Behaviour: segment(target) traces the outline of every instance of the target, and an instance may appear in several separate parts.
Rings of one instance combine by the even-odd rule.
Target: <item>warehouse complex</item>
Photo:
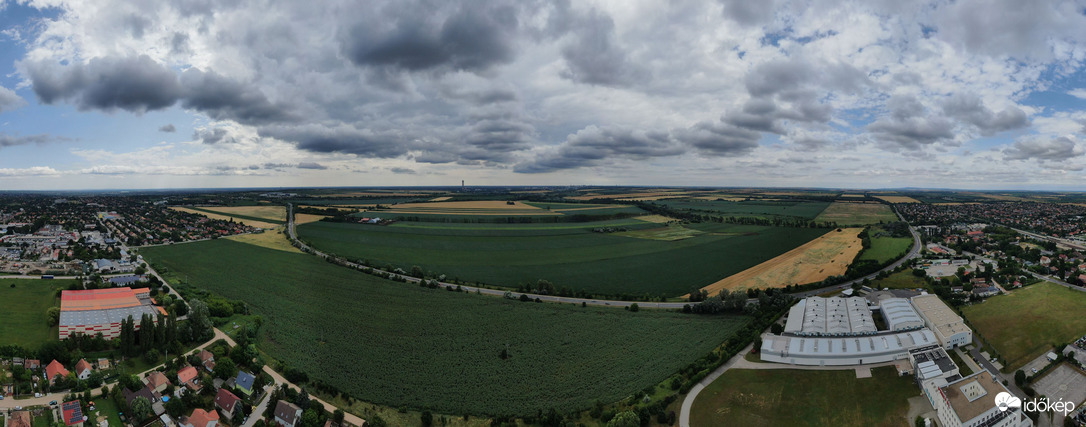
[[[157,320],[157,315],[166,313],[161,308],[155,307],[146,288],[136,289],[122,287],[117,288],[86,290],[64,290],[61,295],[61,310],[59,322],[59,338],[63,340],[74,334],[93,336],[100,333],[107,339],[118,338],[121,328],[121,322],[129,317],[137,320],[135,327],[139,328],[139,321],[146,313]]]
[[[911,302],[923,319],[926,326],[934,332],[941,345],[948,349],[968,345],[973,339],[972,332],[965,324],[961,317],[935,295],[931,294],[924,294],[911,298]]]
[[[908,359],[911,351],[918,348],[943,347],[948,349],[972,341],[971,332],[952,311],[934,295],[921,295],[911,299],[901,298],[884,298],[875,306],[870,306],[864,297],[810,297],[802,300],[790,309],[782,335],[765,334],[760,348],[762,361],[813,366],[837,366],[879,363]],[[885,330],[877,330],[873,312],[879,312],[887,326]]]

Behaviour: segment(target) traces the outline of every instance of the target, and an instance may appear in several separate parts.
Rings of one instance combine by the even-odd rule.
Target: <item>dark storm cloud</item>
[[[411,175],[418,173],[414,170],[409,168],[395,167],[393,167],[388,169],[390,171],[396,174],[413,174]]]
[[[543,173],[595,165],[605,160],[624,159],[641,160],[658,157],[676,156],[685,152],[685,148],[674,140],[665,132],[651,132],[590,126],[568,137],[566,141],[557,148],[530,161],[515,165],[514,171],[520,173]]]
[[[942,109],[948,116],[977,127],[982,135],[989,136],[1004,131],[1023,128],[1029,125],[1029,121],[1025,112],[1018,108],[1013,106],[996,113],[984,106],[980,98],[971,94],[959,94],[953,95],[943,103]]]
[[[232,144],[238,142],[234,137],[230,136],[227,130],[223,128],[214,128],[212,129],[199,129],[194,132],[193,139],[199,140],[205,144],[212,145],[222,143]]]
[[[942,141],[952,139],[954,135],[954,123],[942,116],[927,114],[926,108],[913,96],[896,96],[889,99],[886,105],[889,110],[889,115],[884,116],[867,126],[867,130],[872,133],[876,140],[885,147],[893,149],[902,148],[913,150]]]
[[[199,110],[215,120],[227,119],[249,124],[255,124],[287,120],[289,116],[284,107],[273,105],[257,87],[241,83],[224,77],[213,71],[204,72],[196,69],[189,69],[182,74],[180,80],[185,93],[182,103],[183,107]]]
[[[177,55],[188,53],[190,52],[189,43],[190,37],[186,34],[178,32],[175,32],[170,40],[170,53]]]
[[[84,64],[74,64],[63,66],[55,63],[39,62],[25,64],[35,93],[44,104],[51,104],[60,101],[71,101],[81,110],[98,109],[109,111],[119,109],[139,113],[167,108],[178,100],[182,92],[176,73],[145,55],[133,57],[113,58],[95,58]]]
[[[260,135],[295,142],[300,149],[321,153],[347,153],[369,158],[391,158],[405,155],[417,143],[415,138],[402,133],[393,131],[377,132],[367,129],[358,129],[350,125],[343,124],[332,126],[309,124],[310,125],[290,126],[271,125],[260,127]]]
[[[716,156],[733,156],[747,154],[758,146],[758,142],[761,138],[761,133],[721,122],[700,122],[690,128],[675,133],[676,139],[704,153]]]
[[[1024,160],[1033,159],[1043,161],[1050,161],[1057,162],[1070,159],[1082,155],[1083,151],[1079,149],[1074,141],[1066,137],[1060,137],[1053,139],[1030,139],[1017,141],[1009,148],[1003,150],[1005,160]]]
[[[496,65],[511,62],[514,57],[515,31],[519,22],[514,5],[505,5],[494,2],[468,2],[456,4],[405,1],[389,4],[379,13],[353,25],[341,37],[341,47],[345,55],[356,65],[370,67],[384,67],[408,71],[459,71],[480,72]]]
[[[163,126],[161,126],[158,130],[161,132],[168,133],[172,133],[176,132],[176,127],[172,124],[167,124]]]
[[[747,0],[719,0],[724,7],[723,12],[726,17],[737,23],[747,26],[755,26],[764,24],[773,19],[775,10],[775,0],[769,0],[749,1]]]
[[[322,170],[328,169],[328,167],[315,162],[302,162],[295,166],[299,169]]]
[[[31,144],[43,144],[58,141],[64,141],[69,140],[66,138],[62,138],[44,134],[23,136],[13,136],[0,133],[0,148]]]
[[[616,44],[614,23],[611,17],[593,8],[581,21],[574,31],[575,38],[562,49],[562,55],[568,67],[561,75],[566,78],[579,83],[608,86],[622,86],[639,82],[647,77],[647,73],[629,60],[625,51]]]
[[[127,15],[124,19],[124,24],[135,39],[142,39],[144,35],[146,28],[152,24],[149,18],[135,13]]]

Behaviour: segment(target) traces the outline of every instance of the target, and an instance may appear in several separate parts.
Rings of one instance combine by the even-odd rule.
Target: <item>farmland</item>
[[[60,303],[55,290],[67,288],[75,280],[38,280],[16,279],[0,279],[0,313],[3,313],[3,319],[0,323],[0,343],[7,345],[17,345],[36,350],[43,343],[58,339],[58,328],[47,326],[46,310]]]
[[[753,370],[735,369],[727,371],[699,394],[692,408],[691,425],[698,426],[722,425],[776,425],[893,426],[905,425],[909,398],[921,394],[910,376],[898,376],[894,367],[872,368],[872,378],[857,378],[853,370],[816,371],[812,370]]]
[[[885,196],[874,196],[878,199],[885,201],[889,203],[921,203],[920,201],[908,196],[901,196],[887,195]]]
[[[869,228],[871,246],[862,253],[859,260],[872,260],[880,263],[892,260],[897,258],[902,254],[908,251],[913,243],[913,239],[908,237],[892,237],[887,233],[876,227]]]
[[[927,288],[929,287],[924,279],[914,275],[911,270],[906,270],[891,274],[885,278],[874,281],[870,286],[876,289],[881,289],[885,288],[892,289],[906,289]]]
[[[629,219],[587,223],[523,224],[471,224],[399,223],[388,227],[342,223],[317,222],[298,226],[299,237],[323,250],[383,267],[390,265],[408,270],[415,265],[448,278],[501,286],[514,287],[544,279],[555,285],[597,294],[659,295],[678,296],[744,270],[792,249],[826,233],[826,229],[772,227],[707,223],[686,225],[682,228],[667,228],[662,225]],[[604,227],[623,227],[631,232],[604,233],[592,231]]]
[[[678,211],[734,217],[758,217],[762,218],[777,217],[796,217],[809,220],[815,219],[824,210],[829,206],[830,202],[794,200],[774,200],[758,199],[745,201],[706,200],[690,199],[683,200],[670,200],[660,201],[656,203]]]
[[[889,206],[879,203],[864,203],[834,202],[817,216],[816,221],[823,222],[834,222],[842,226],[850,226],[871,225],[880,223],[897,221],[898,217],[893,212]]]
[[[211,219],[237,222],[254,227],[272,229],[283,224],[280,222],[252,217],[246,217],[239,215],[218,213],[206,208],[171,207],[173,210],[201,215],[205,216]]]
[[[1086,334],[1086,316],[1070,314],[1086,312],[1086,293],[1078,292],[1047,282],[1042,282],[1006,294],[993,297],[981,303],[962,307],[962,314],[977,330],[1005,359],[1009,373],[1022,366],[1030,360],[1046,352],[1055,344],[1070,342]]]
[[[849,264],[860,250],[862,245],[858,235],[863,229],[853,228],[827,233],[820,237],[765,262],[702,288],[713,296],[721,290],[742,290],[752,288],[781,288],[790,285],[804,284],[817,282],[831,276],[844,274]]]
[[[265,319],[259,346],[264,352],[362,400],[394,407],[428,408],[446,414],[533,414],[544,407],[565,411],[587,408],[595,401],[614,402],[662,380],[722,343],[748,320],[744,317],[706,317],[645,310],[639,312],[569,305],[531,303],[422,287],[384,280],[330,264],[312,256],[272,250],[221,239],[190,244],[144,248],[141,254],[168,271],[167,280],[175,284],[178,277],[187,277],[189,283],[178,288],[199,287],[229,298],[243,301]],[[501,358],[502,349],[511,357]]]

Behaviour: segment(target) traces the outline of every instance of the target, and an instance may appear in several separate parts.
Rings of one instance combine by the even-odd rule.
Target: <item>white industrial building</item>
[[[939,425],[947,427],[1027,427],[1033,425],[1032,420],[1023,413],[1022,409],[1012,407],[1001,410],[996,404],[996,396],[1002,392],[1011,393],[1008,389],[993,378],[986,369],[977,373],[941,386],[925,388],[925,393],[938,413]]]
[[[972,331],[964,324],[964,320],[934,294],[923,294],[911,298],[911,302],[924,321],[925,326],[934,332],[940,344],[947,349],[968,345],[972,342]]]
[[[889,330],[894,331],[900,331],[924,328],[925,324],[923,320],[908,300],[904,298],[887,298],[880,301],[880,310]]]
[[[768,334],[764,336],[760,356],[763,361],[800,365],[823,366],[837,366],[879,363],[907,359],[909,350],[919,347],[924,347],[939,344],[933,333],[926,329],[875,335],[843,337],[780,336]]]
[[[876,333],[876,328],[870,310],[864,298],[860,297],[843,298],[839,297],[826,298],[816,297],[808,297],[791,308],[785,327],[785,332],[806,336],[844,336],[867,335]]]

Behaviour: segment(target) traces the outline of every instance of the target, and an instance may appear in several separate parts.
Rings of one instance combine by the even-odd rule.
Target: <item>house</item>
[[[102,370],[106,370],[110,369],[111,365],[109,359],[105,358],[99,358],[97,361],[97,369]]]
[[[301,418],[302,412],[301,408],[291,403],[281,400],[277,404],[274,411],[274,421],[282,427],[294,427]]]
[[[141,397],[145,398],[153,404],[161,400],[161,395],[148,387],[145,387],[136,392],[130,392],[127,388],[123,388],[122,392],[125,399],[129,406],[130,406],[135,399]]]
[[[200,387],[199,385],[198,372],[195,367],[188,366],[180,370],[179,370],[177,374],[179,385],[183,385],[197,391]]]
[[[953,293],[963,293],[964,291],[964,287],[962,286],[953,286],[952,285],[951,290]]]
[[[213,371],[214,367],[215,367],[214,356],[213,354],[205,349],[203,349],[196,355],[205,369],[209,372]]]
[[[79,379],[84,380],[88,379],[92,371],[92,366],[84,359],[80,359],[75,366],[74,371],[76,375]]]
[[[80,401],[74,400],[75,401],[64,402],[62,405],[62,411],[64,423],[69,427],[83,427],[84,416],[82,412]]]
[[[29,370],[35,371],[41,368],[40,360],[36,359],[26,359],[24,363],[24,369]]]
[[[993,286],[975,286],[972,292],[974,295],[983,296],[989,296],[994,295],[998,293],[998,289]]]
[[[228,417],[233,417],[234,410],[240,400],[236,395],[224,388],[220,388],[217,393],[215,400],[215,406],[221,409],[224,414]]]
[[[218,424],[219,416],[216,411],[208,412],[199,408],[194,410],[192,414],[187,417],[183,417],[180,421],[180,425],[183,427],[214,427]]]
[[[32,419],[29,411],[22,410],[20,411],[15,411],[10,414],[10,420],[7,427],[32,427]]]
[[[59,362],[54,359],[51,363],[46,366],[46,375],[49,380],[50,384],[55,384],[57,377],[66,377],[70,372]]]
[[[1048,265],[1051,263],[1051,259],[1050,258],[1046,256],[1042,256],[1040,259],[1040,264],[1043,265]]]
[[[162,372],[158,371],[154,371],[146,377],[146,381],[148,388],[158,393],[162,393],[170,383],[168,379]]]
[[[235,380],[235,388],[240,392],[248,396],[252,394],[255,378],[253,375],[243,371],[239,371]]]

